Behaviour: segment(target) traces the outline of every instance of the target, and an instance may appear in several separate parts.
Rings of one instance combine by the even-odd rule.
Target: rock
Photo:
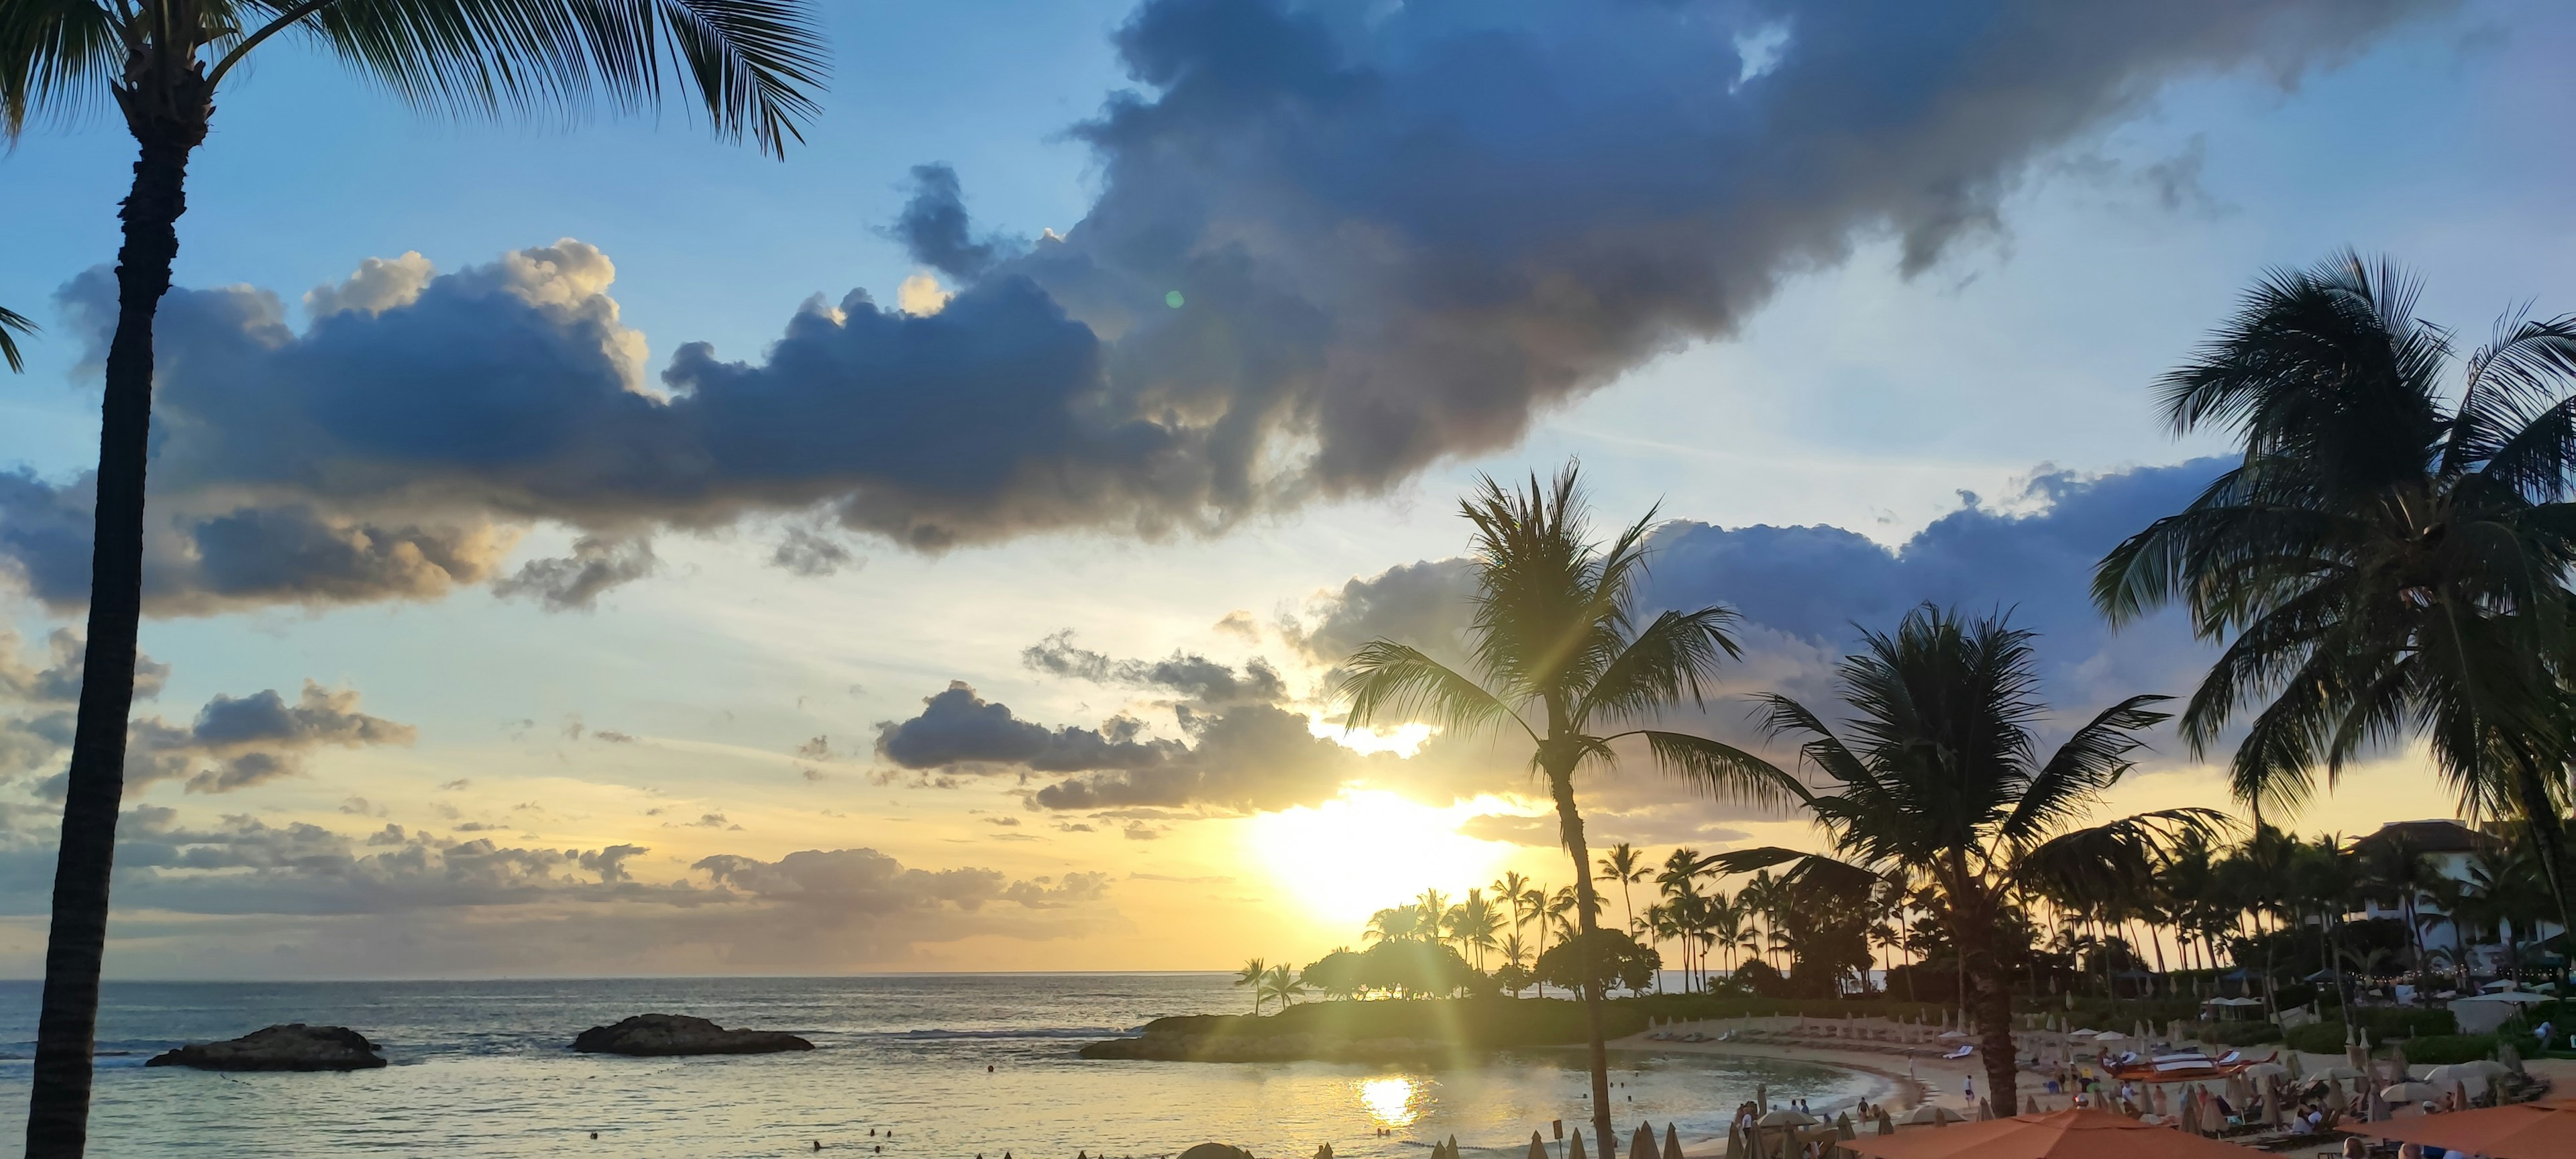
[[[722,1028],[710,1020],[688,1016],[653,1013],[629,1017],[611,1026],[594,1027],[576,1036],[571,1049],[588,1053],[609,1053],[637,1056],[671,1056],[768,1053],[814,1049],[809,1041],[785,1032]]]
[[[386,1067],[374,1044],[350,1028],[331,1026],[311,1026],[299,1024],[273,1025],[232,1040],[182,1046],[149,1059],[145,1066],[181,1066],[222,1071],[336,1071]]]
[[[1177,1159],[1253,1159],[1249,1152],[1239,1148],[1213,1142],[1208,1142],[1193,1146],[1182,1152]]]

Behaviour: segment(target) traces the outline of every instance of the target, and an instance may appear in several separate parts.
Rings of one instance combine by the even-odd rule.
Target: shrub
[[[2284,1041],[2284,1032],[2277,1024],[2266,1021],[2242,1021],[2210,1024],[2203,1024],[2195,1036],[2205,1043],[2238,1047]]]
[[[2285,1041],[2290,1048],[2306,1053],[2325,1054],[2339,1053],[2344,1049],[2347,1037],[2346,1024],[2338,1020],[2327,1020],[2295,1028],[2286,1032]]]
[[[2449,1034],[2424,1036],[2407,1039],[2403,1045],[2409,1064],[2442,1065],[2487,1059],[2496,1052],[2499,1043],[2495,1034],[2468,1035]]]

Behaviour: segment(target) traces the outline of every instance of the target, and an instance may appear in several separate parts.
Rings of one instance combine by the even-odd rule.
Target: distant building
[[[2440,876],[2465,885],[2474,880],[2470,870],[2480,854],[2503,851],[2509,840],[2491,827],[2480,830],[2451,819],[2390,822],[2369,835],[2354,840],[2348,848],[2367,858],[2374,846],[2404,840],[2430,861]],[[2419,895],[2414,906],[2424,950],[2456,954],[2462,937],[2447,918],[2447,911],[2431,894]],[[2505,968],[2507,928],[2466,929],[2469,969],[2478,974],[2498,974]],[[2543,920],[2518,935],[2526,970],[2541,963],[2543,952],[2534,944],[2557,935],[2559,924]],[[2394,896],[2375,896],[2365,900],[2363,917],[2404,921],[2405,909]]]

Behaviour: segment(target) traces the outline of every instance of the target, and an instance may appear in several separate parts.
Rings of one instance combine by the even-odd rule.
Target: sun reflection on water
[[[1420,1114],[1418,1104],[1422,1091],[1411,1078],[1398,1076],[1361,1080],[1355,1084],[1355,1090],[1362,1104],[1381,1127],[1399,1128],[1410,1125]]]

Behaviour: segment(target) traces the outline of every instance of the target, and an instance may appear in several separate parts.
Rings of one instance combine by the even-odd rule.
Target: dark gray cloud
[[[654,383],[642,338],[619,322],[607,257],[569,240],[434,278],[416,254],[374,263],[307,299],[315,321],[297,331],[276,295],[244,288],[175,292],[163,306],[150,600],[163,615],[256,603],[418,598],[494,578],[518,529],[551,521],[612,543],[769,512],[809,512],[922,551],[1066,527],[1158,534],[1223,530],[1256,513],[1383,489],[1434,462],[1511,445],[1536,415],[1688,340],[1727,335],[1790,274],[1846,260],[1858,244],[1889,239],[1910,273],[2001,223],[2000,205],[2047,159],[2142,111],[2173,79],[2240,70],[2288,84],[2446,0],[2191,0],[2121,5],[1703,0],[1392,6],[1349,0],[1148,0],[1115,37],[1136,85],[1074,131],[1096,152],[1100,196],[1066,234],[1005,246],[975,232],[952,174],[926,166],[897,230],[919,257],[969,281],[936,315],[885,311],[860,292],[800,310],[756,362],[727,361],[702,343],[683,346]],[[87,484],[0,476],[0,548],[20,582],[59,608],[86,588]],[[574,555],[505,581],[556,606],[577,607],[642,557]],[[76,333],[103,336],[113,288],[102,271],[66,291]]]
[[[1031,670],[1088,680],[1092,682],[1169,693],[1207,708],[1243,703],[1273,703],[1286,699],[1289,693],[1283,678],[1265,659],[1254,657],[1239,669],[1196,653],[1178,651],[1162,661],[1114,657],[1076,645],[1072,629],[1064,629],[1023,650],[1023,664]]]
[[[953,168],[944,164],[917,165],[911,172],[912,195],[890,231],[915,261],[958,279],[976,279],[1014,247],[1007,238],[972,239],[969,235],[969,215],[964,205],[961,181]]]
[[[814,577],[834,574],[846,567],[854,568],[865,564],[847,546],[805,528],[790,528],[773,550],[771,564],[799,575]]]
[[[2061,710],[2080,711],[2140,692],[2186,693],[2210,658],[2173,613],[2155,615],[2114,635],[2093,608],[2088,595],[2092,567],[2121,539],[2187,504],[2227,464],[2218,458],[2090,476],[2043,467],[1999,504],[1968,494],[1961,509],[1934,521],[1892,551],[1853,531],[1830,526],[1718,526],[1680,519],[1655,532],[1639,606],[1648,611],[1722,604],[1740,612],[1748,656],[1720,673],[1730,691],[1776,689],[1807,698],[1827,695],[1830,664],[1857,643],[1861,629],[1888,630],[1911,607],[1926,600],[1972,612],[2008,612],[2014,624],[2040,632],[2037,647],[2051,698]],[[1466,618],[1470,579],[1463,559],[1415,563],[1351,582],[1310,605],[1307,625],[1290,625],[1312,660],[1329,666],[1376,636],[1453,652]],[[1732,740],[1751,741],[1739,701],[1717,704],[1704,722]]]
[[[325,688],[308,680],[292,703],[273,689],[241,697],[218,694],[202,707],[190,725],[176,725],[159,716],[136,717],[129,725],[125,770],[126,789],[130,795],[161,781],[181,780],[190,793],[223,793],[302,773],[309,755],[324,748],[358,748],[411,744],[417,737],[415,728],[359,711],[360,695],[354,690]],[[32,713],[0,722],[0,752],[18,772],[57,765],[70,746],[73,711],[68,705],[47,710],[40,703]],[[57,773],[36,783],[39,796],[59,800],[67,774]]]
[[[1165,763],[1181,750],[1176,742],[1137,739],[1141,726],[1131,718],[1115,718],[1098,730],[1071,725],[1053,729],[1017,717],[1005,704],[983,700],[965,681],[954,681],[945,691],[923,699],[924,710],[912,719],[881,722],[875,751],[880,758],[905,769],[1017,769],[1036,772],[1145,769]]]
[[[1106,889],[1107,874],[1075,872],[1056,877],[1014,880],[993,869],[963,868],[934,871],[905,867],[893,858],[872,849],[793,852],[773,863],[727,854],[702,859],[691,867],[707,873],[716,886],[765,900],[831,910],[840,915],[880,915],[904,910],[950,906],[970,912],[997,901],[1029,908],[1056,908],[1097,900]]]
[[[533,596],[551,611],[587,610],[595,606],[596,598],[608,589],[652,574],[659,566],[648,540],[583,536],[575,542],[570,556],[530,560],[512,576],[495,583],[492,590],[501,597]]]

